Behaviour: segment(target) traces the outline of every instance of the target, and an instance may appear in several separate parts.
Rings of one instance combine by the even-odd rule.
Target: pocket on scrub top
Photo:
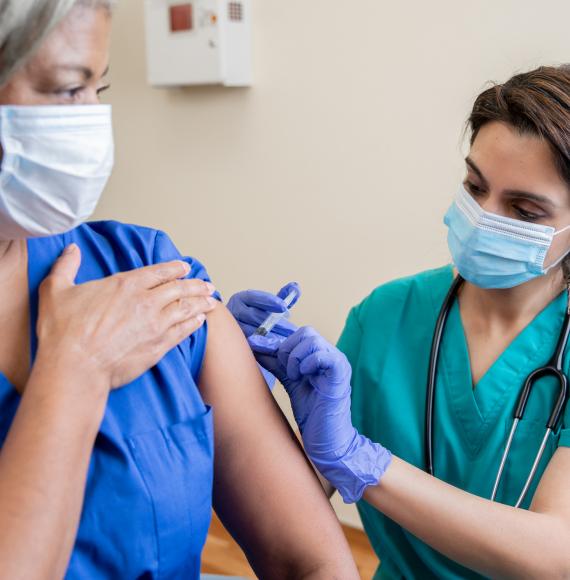
[[[497,495],[498,501],[512,505],[517,501],[528,477],[546,431],[546,420],[540,421],[523,419],[519,424],[514,437],[502,480]],[[556,449],[556,442],[557,438],[555,434],[550,434],[541,460],[533,481],[521,506],[524,508],[528,508],[542,476]],[[512,425],[512,418],[505,422],[504,444],[506,444]]]
[[[199,417],[166,427],[128,437],[128,445],[147,490],[153,511],[158,552],[158,578],[192,578],[198,576],[200,556],[207,534],[211,517],[211,505],[213,478],[213,410],[208,407],[206,413]]]

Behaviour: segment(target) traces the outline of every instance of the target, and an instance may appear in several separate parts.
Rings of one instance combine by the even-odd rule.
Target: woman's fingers
[[[254,332],[266,319],[271,312],[255,308],[242,305],[239,315],[236,318],[247,337]],[[299,328],[285,318],[282,318],[272,329],[271,334],[287,337],[294,333]]]
[[[301,375],[314,375],[329,371],[334,369],[337,363],[337,359],[333,353],[322,350],[318,350],[309,354],[299,362],[299,371]]]
[[[51,269],[51,272],[48,278],[51,279],[51,283],[59,287],[62,286],[71,286],[74,284],[81,262],[81,252],[79,248],[76,244],[72,244],[66,247]]]
[[[165,323],[165,328],[169,328],[190,319],[198,318],[198,316],[205,315],[213,310],[216,306],[217,300],[209,296],[200,296],[185,298],[172,302],[166,307],[162,311],[161,315]]]
[[[252,334],[248,339],[248,342],[253,352],[257,354],[268,355],[275,355],[283,341],[283,339],[269,335],[265,336]]]
[[[300,369],[302,363],[307,357],[324,349],[323,340],[318,336],[310,335],[299,342],[295,348],[293,348],[288,357],[286,368],[288,377],[295,381],[300,379],[303,374]]]
[[[146,289],[152,289],[172,281],[185,277],[189,274],[191,269],[189,264],[181,260],[174,260],[176,261],[167,262],[141,268],[117,275],[119,276],[131,278],[138,287]]]
[[[318,390],[321,395],[333,399],[341,399],[345,397],[350,390],[350,377],[351,373],[350,366],[344,354],[336,349],[319,349],[305,357],[299,364],[299,373],[303,376],[308,376],[311,380],[311,384]]]
[[[290,380],[297,381],[303,376],[314,377],[320,377],[330,387],[346,382],[350,377],[350,366],[344,354],[329,343],[311,328],[306,326],[284,342],[279,349],[278,358],[286,370],[287,376]]]
[[[250,290],[239,293],[239,298],[246,307],[258,309],[267,313],[279,313],[287,312],[287,307],[281,298],[270,293],[252,290]]]
[[[297,282],[291,282],[280,289],[277,295],[279,298],[284,299],[293,291],[295,291],[296,295],[289,307],[290,309],[297,303],[300,298],[302,293],[300,286]]]
[[[153,298],[156,299],[158,307],[164,308],[172,303],[180,300],[189,299],[200,297],[210,297],[215,291],[215,287],[211,283],[196,279],[173,280],[152,290]],[[216,300],[212,297],[213,305]]]
[[[278,310],[277,307],[273,309],[255,307],[243,302],[239,305],[239,308],[235,308],[235,303],[232,307],[232,304],[228,303],[228,307],[236,319],[241,324],[248,324],[257,327],[271,314],[275,312],[284,312],[284,310]]]
[[[303,342],[313,337],[317,337],[320,335],[313,328],[308,326],[297,329],[297,331],[282,342],[277,353],[278,361],[287,369],[289,358],[293,350],[299,346]]]
[[[202,327],[206,319],[206,314],[199,314],[197,317],[188,319],[172,326],[167,330],[163,337],[163,349],[164,353],[168,352],[190,336],[200,328]]]

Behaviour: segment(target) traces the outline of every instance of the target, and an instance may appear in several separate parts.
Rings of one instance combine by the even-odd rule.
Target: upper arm
[[[548,465],[541,479],[529,510],[536,512],[551,515],[554,522],[561,524],[554,529],[559,532],[552,537],[557,541],[562,540],[565,546],[570,545],[570,487],[569,483],[570,471],[570,447],[559,447],[554,454]]]
[[[220,304],[208,317],[208,341],[204,364],[200,379],[200,388],[204,400],[214,408],[215,436],[214,506],[221,519],[244,550],[257,574],[264,578],[285,578],[313,571],[314,577],[339,578],[359,578],[344,535],[312,469],[268,389],[240,329],[226,309]]]

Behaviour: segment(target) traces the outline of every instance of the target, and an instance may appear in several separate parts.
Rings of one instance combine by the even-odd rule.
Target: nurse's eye
[[[468,191],[475,197],[479,196],[484,194],[484,190],[470,181],[466,180],[465,185]]]
[[[517,205],[513,205],[514,210],[522,220],[526,221],[530,221],[534,222],[546,216],[538,214],[529,211]]]

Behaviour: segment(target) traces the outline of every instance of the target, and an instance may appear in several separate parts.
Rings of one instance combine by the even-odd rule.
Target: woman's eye
[[[100,95],[111,88],[111,86],[112,85],[108,84],[97,89],[97,95]]]
[[[544,216],[542,216],[528,211],[524,209],[519,206],[512,206],[515,211],[520,217],[521,218],[526,221],[535,221],[539,219]]]
[[[479,195],[483,193],[482,189],[476,185],[468,181],[467,180],[466,185],[468,190],[471,194],[475,196]]]
[[[71,99],[73,99],[77,98],[81,94],[84,89],[84,87],[80,86],[81,87],[77,87],[62,89],[55,92],[59,96]]]

